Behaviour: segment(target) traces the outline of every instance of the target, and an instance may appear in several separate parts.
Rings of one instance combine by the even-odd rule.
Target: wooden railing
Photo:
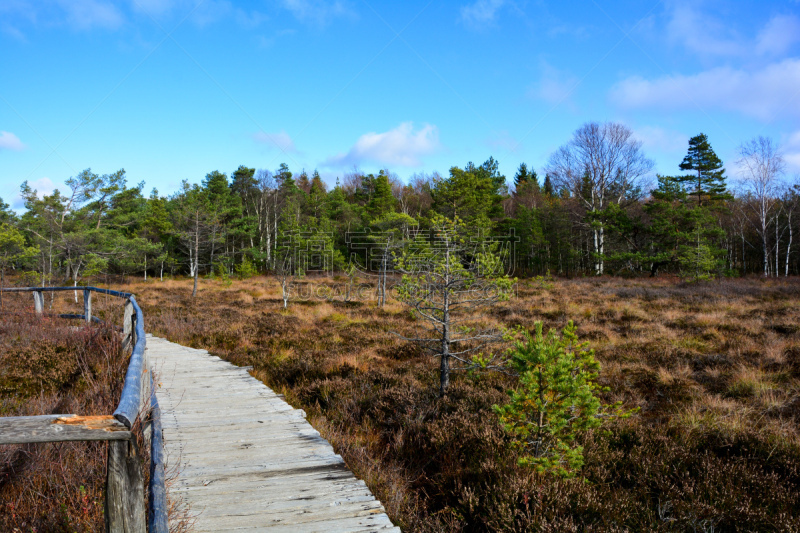
[[[82,416],[71,414],[13,417],[0,417],[0,444],[12,444],[75,441],[109,441],[105,498],[105,517],[106,531],[116,533],[168,533],[164,456],[159,406],[153,390],[152,374],[145,353],[146,338],[142,313],[133,294],[93,287],[31,287],[0,289],[4,292],[28,292],[33,294],[35,313],[41,316],[44,312],[44,293],[58,291],[83,291],[84,314],[61,314],[57,317],[84,319],[87,323],[103,321],[92,315],[92,293],[106,294],[125,300],[123,327],[123,349],[131,353],[119,404],[112,415]],[[133,427],[138,417],[146,412],[146,407],[150,407],[150,473],[149,496],[146,504],[141,459]]]

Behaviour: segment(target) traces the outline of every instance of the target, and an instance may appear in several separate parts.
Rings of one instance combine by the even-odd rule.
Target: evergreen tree
[[[13,211],[9,209],[9,205],[0,198],[0,223],[7,223],[16,220],[16,216]]]
[[[231,174],[231,182],[230,187],[232,193],[240,197],[244,203],[249,198],[254,196],[257,189],[257,181],[255,178],[255,168],[251,168],[241,165]]]
[[[555,190],[549,173],[545,175],[543,186],[543,190],[544,194],[550,197],[555,196]]]
[[[681,184],[681,177],[659,176],[658,179],[659,187],[652,192],[652,198],[644,207],[645,211],[650,217],[649,233],[651,237],[650,253],[647,257],[650,263],[651,276],[655,276],[660,268],[676,264],[682,276],[703,279],[710,276],[716,271],[716,262],[724,252],[714,244],[725,235],[715,216],[707,207],[692,205],[691,197]]]
[[[311,182],[305,170],[303,170],[296,180],[297,187],[305,193],[308,194],[311,192]]]
[[[388,213],[395,211],[396,200],[393,195],[390,182],[387,175],[384,170],[380,170],[379,174],[374,180],[374,192],[367,206],[367,211],[373,220],[381,218]]]
[[[318,172],[315,170],[312,176],[307,204],[308,208],[308,214],[316,219],[327,215],[324,206],[327,200],[327,196],[325,184],[322,180]]]
[[[575,326],[571,320],[561,333],[551,330],[545,336],[541,322],[535,323],[533,332],[521,330],[521,337],[508,352],[508,365],[520,375],[518,389],[509,391],[510,401],[506,406],[493,406],[504,429],[512,435],[512,445],[523,452],[518,464],[533,468],[540,473],[552,474],[559,477],[572,477],[584,464],[583,447],[576,442],[579,434],[601,426],[604,419],[627,417],[632,413],[621,410],[621,402],[609,405],[603,405],[597,395],[605,390],[598,382],[600,367],[587,343],[578,343]]]
[[[519,189],[521,185],[527,183],[530,177],[527,166],[523,161],[520,165],[515,175],[514,180],[515,188]]]
[[[688,152],[680,165],[680,169],[686,171],[695,171],[693,175],[682,176],[677,179],[686,188],[690,195],[696,197],[698,206],[710,205],[730,198],[726,188],[726,177],[722,162],[711,147],[705,134],[702,133],[690,139]]]
[[[8,268],[13,266],[17,263],[35,257],[39,252],[38,247],[33,247],[27,246],[25,239],[21,232],[14,226],[3,221],[0,225],[0,289],[4,288],[5,284],[5,273]],[[0,306],[2,306],[2,291],[0,291]]]

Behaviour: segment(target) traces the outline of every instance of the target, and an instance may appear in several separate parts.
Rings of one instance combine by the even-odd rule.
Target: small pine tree
[[[522,451],[518,464],[534,468],[540,473],[547,473],[562,477],[573,477],[583,464],[583,447],[576,444],[576,438],[580,433],[600,426],[603,419],[629,416],[631,412],[621,412],[620,403],[605,406],[594,394],[604,390],[597,382],[600,365],[595,359],[593,350],[587,349],[587,343],[578,343],[575,325],[570,321],[559,336],[554,329],[544,336],[542,322],[536,322],[534,334],[521,329],[522,336],[508,352],[508,365],[520,375],[519,388],[509,392],[511,400],[506,406],[493,406],[504,429],[512,435],[514,447]]]

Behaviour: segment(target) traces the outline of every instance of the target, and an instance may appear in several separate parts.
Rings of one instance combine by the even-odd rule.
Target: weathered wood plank
[[[102,440],[127,440],[131,438],[131,434],[127,427],[110,415],[100,416],[78,416],[73,414],[61,415],[57,414],[25,417],[0,417],[0,444],[42,443],[47,442]]]
[[[148,533],[169,533],[168,516],[168,508],[165,483],[166,479],[163,437],[160,415],[160,407],[154,394],[151,400],[151,443],[150,476],[148,510]]]
[[[114,533],[146,533],[146,514],[141,460],[139,456],[135,438],[127,441],[119,441],[110,443],[108,448],[107,475],[104,503],[104,514],[106,526],[106,531]]]
[[[172,489],[196,516],[193,531],[322,531],[329,533],[340,531],[397,531],[369,489],[348,470],[342,459],[306,420],[304,412],[294,408],[247,372],[204,351],[179,346],[149,336],[147,350],[159,382],[155,392],[162,410],[161,421],[166,453],[180,461]]]

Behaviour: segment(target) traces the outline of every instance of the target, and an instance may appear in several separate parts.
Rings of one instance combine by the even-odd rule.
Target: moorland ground
[[[135,293],[144,313],[147,331],[186,345],[206,349],[237,364],[253,366],[252,373],[306,411],[312,424],[331,442],[358,476],[364,479],[403,531],[799,531],[800,515],[800,280],[737,279],[686,285],[674,279],[626,279],[520,280],[516,296],[473,317],[484,325],[533,328],[535,321],[557,330],[574,320],[580,339],[589,341],[601,364],[600,380],[608,389],[602,400],[641,408],[637,414],[581,436],[586,462],[577,479],[561,480],[539,475],[517,465],[517,458],[491,407],[505,402],[516,378],[499,372],[454,375],[446,398],[438,398],[437,362],[397,335],[418,336],[426,325],[393,300],[380,310],[371,299],[350,302],[318,300],[291,301],[285,311],[276,279],[259,277],[241,281],[203,280],[197,299],[191,299],[191,280],[133,282],[115,287]]]
[[[312,422],[381,499],[393,519],[407,531],[712,531],[798,531],[800,514],[800,280],[741,279],[682,285],[675,279],[589,279],[520,281],[516,296],[473,317],[483,325],[533,328],[536,321],[561,330],[570,319],[578,326],[578,338],[589,341],[602,365],[600,380],[608,389],[603,400],[641,408],[637,414],[581,436],[587,462],[577,480],[555,480],[520,467],[491,407],[506,402],[516,378],[499,372],[456,375],[444,400],[437,395],[437,362],[395,334],[417,337],[426,325],[401,304],[391,301],[382,309],[370,300],[347,302],[312,298],[293,302],[284,311],[279,284],[271,277],[241,281],[204,281],[197,299],[192,301],[189,280],[127,284],[142,303],[149,331],[186,345],[204,348],[235,363],[253,366],[253,374],[308,412]]]
[[[119,337],[108,327],[85,327],[79,322],[53,318],[32,317],[32,297],[27,293],[23,296],[5,294],[0,321],[0,416],[29,416],[51,414],[106,415],[112,413],[118,404],[128,358],[123,354]],[[62,442],[0,446],[0,532],[65,532],[104,531],[103,500],[106,472],[107,443],[103,442]],[[114,310],[104,302],[97,302],[95,314],[122,316],[119,308]],[[69,308],[69,294],[57,297],[56,307]]]

